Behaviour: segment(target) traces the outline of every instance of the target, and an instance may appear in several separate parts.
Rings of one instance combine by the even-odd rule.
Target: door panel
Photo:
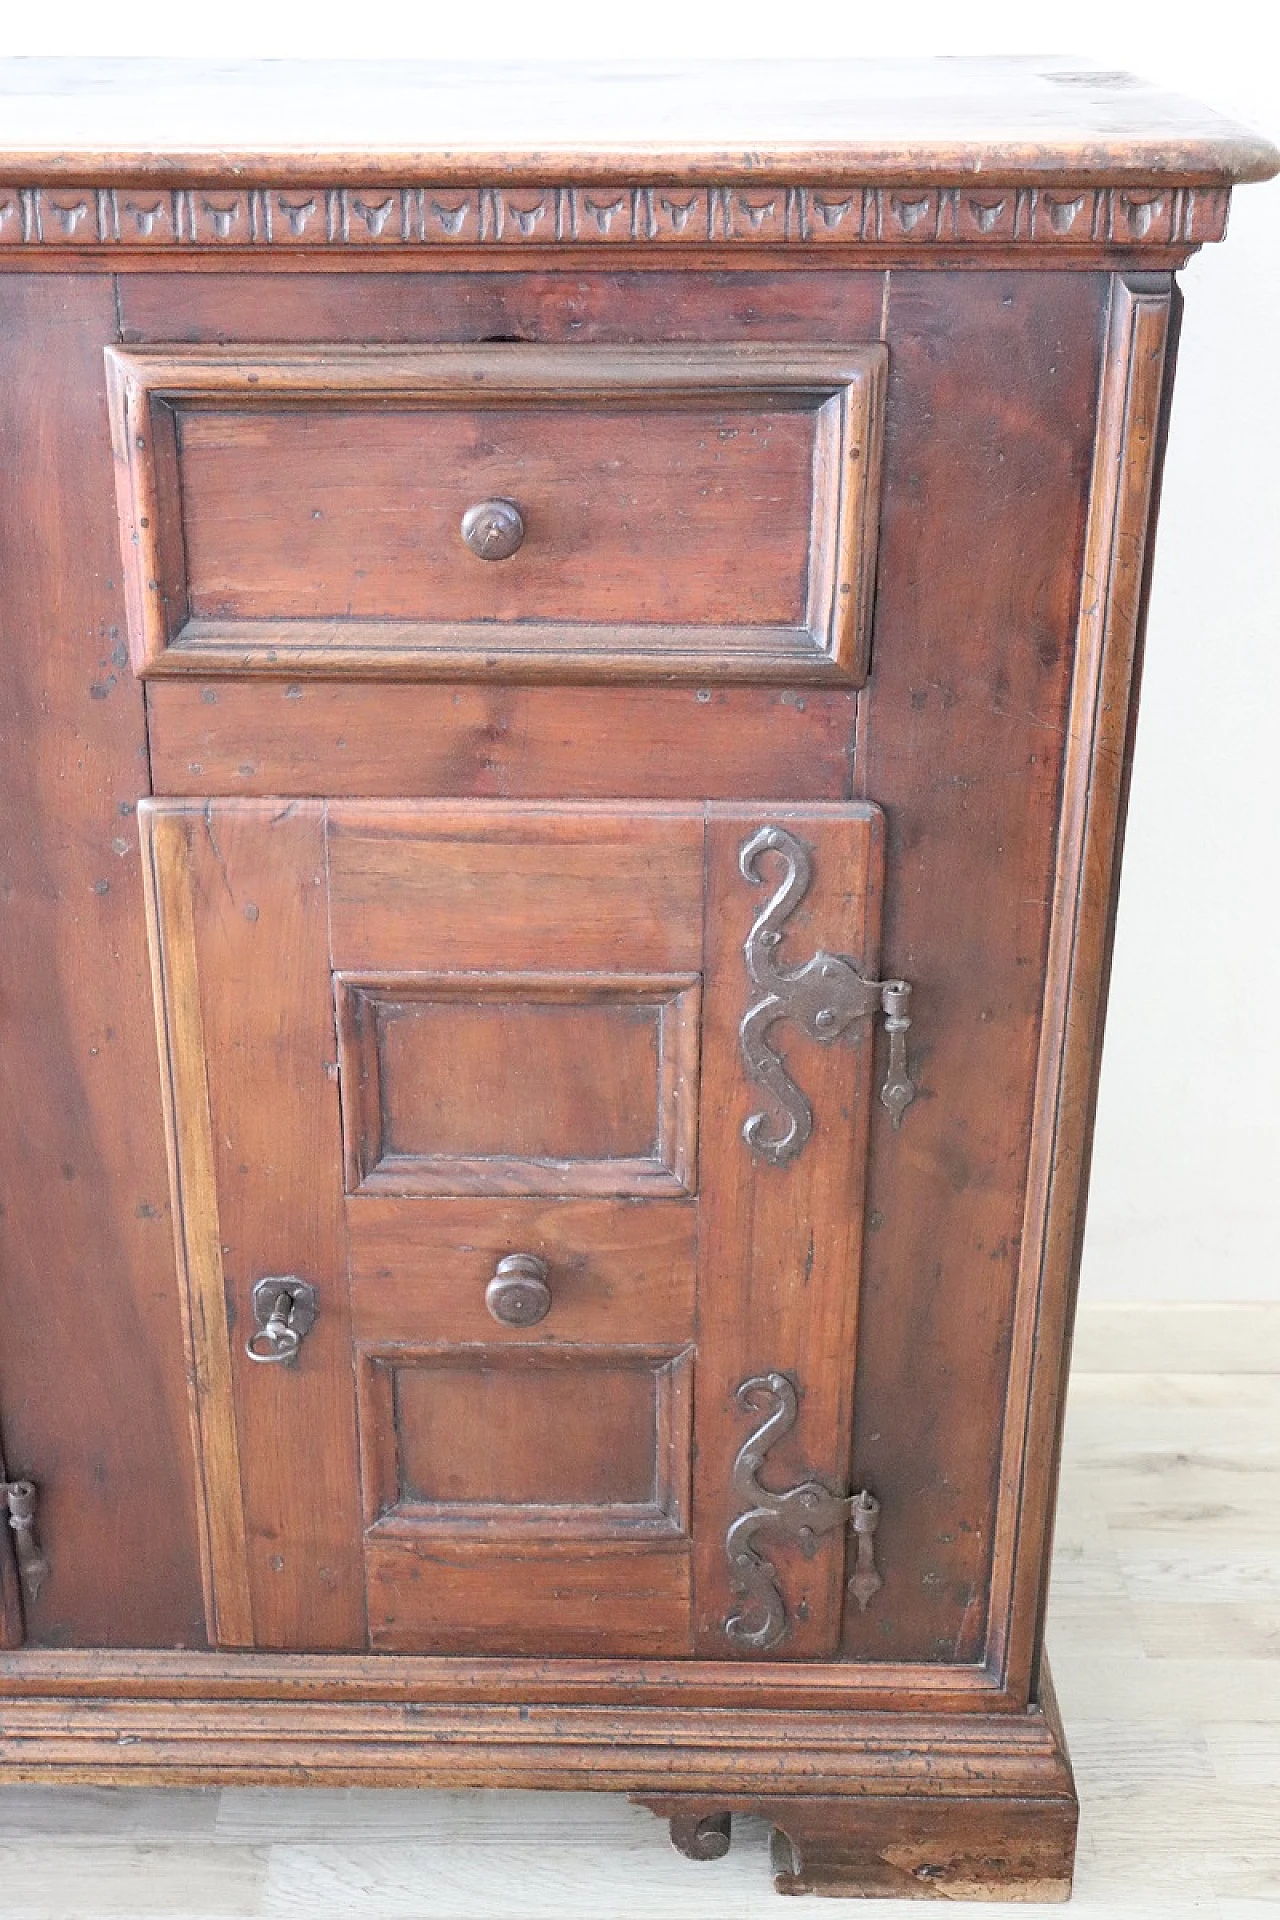
[[[144,809],[206,1488],[208,1555],[221,1645],[490,1653],[814,1657],[837,1647],[844,1605],[846,1528],[804,1536],[775,1515],[760,1536],[778,1599],[766,1646],[729,1623],[759,1627],[761,1601],[727,1551],[744,1499],[734,1460],[766,1410],[744,1382],[785,1374],[797,1407],[760,1472],[775,1493],[815,1477],[840,1494],[847,1483],[872,1023],[857,1019],[833,1046],[780,1008],[763,1012],[775,1073],[746,1040],[763,1011],[746,949],[762,910],[779,921],[777,965],[798,969],[821,946],[874,976],[880,888],[881,818],[873,807],[581,806],[152,801]],[[262,1278],[315,1287],[319,1313],[292,1360],[260,1366],[245,1351]],[[770,1148],[790,1128],[788,1084],[811,1113],[808,1135],[784,1155]],[[797,889],[789,846],[808,867]]]

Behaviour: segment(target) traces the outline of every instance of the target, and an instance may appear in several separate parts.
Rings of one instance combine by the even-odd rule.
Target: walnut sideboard
[[[1069,1890],[1077,1802],[1040,1648],[1058,1447],[1147,574],[1178,308],[1174,271],[1223,231],[1231,186],[1276,170],[1265,141],[1120,75],[1055,61],[576,70],[12,62],[0,65],[0,754],[4,1100],[0,1101],[0,1780],[595,1787],[651,1805],[695,1859],[725,1852],[735,1809],[770,1820],[781,1891],[1055,1897]]]

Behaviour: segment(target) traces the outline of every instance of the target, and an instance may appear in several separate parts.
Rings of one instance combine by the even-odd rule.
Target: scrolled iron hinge
[[[15,1558],[26,1598],[34,1603],[50,1569],[36,1532],[37,1489],[33,1482],[23,1479],[10,1482],[0,1481],[0,1486],[7,1509],[7,1523],[12,1532]]]
[[[776,854],[786,865],[784,877],[755,920],[744,947],[748,975],[763,996],[744,1014],[739,1031],[742,1058],[749,1076],[769,1092],[787,1119],[783,1132],[770,1133],[765,1112],[754,1112],[743,1125],[743,1136],[751,1150],[773,1165],[784,1165],[800,1152],[813,1130],[813,1108],[767,1039],[770,1028],[780,1020],[794,1019],[813,1040],[830,1044],[856,1020],[881,1011],[890,1043],[888,1069],[879,1097],[897,1127],[917,1091],[907,1069],[905,1036],[910,1027],[911,984],[903,980],[868,980],[848,957],[819,949],[806,963],[792,969],[777,965],[783,926],[808,892],[813,872],[811,848],[781,826],[764,825],[743,843],[738,856],[742,876],[756,886],[765,882],[759,863],[764,853]]]
[[[791,1625],[776,1569],[757,1544],[757,1535],[770,1527],[796,1538],[807,1556],[815,1552],[818,1536],[849,1526],[855,1535],[855,1570],[848,1586],[862,1611],[883,1583],[875,1563],[873,1539],[880,1513],[879,1502],[865,1489],[845,1496],[816,1478],[778,1492],[761,1485],[757,1476],[769,1448],[795,1425],[799,1399],[794,1379],[784,1372],[772,1372],[746,1379],[736,1391],[740,1406],[758,1409],[762,1399],[777,1403],[739,1449],[732,1472],[732,1493],[745,1508],[731,1523],[725,1539],[731,1590],[739,1605],[725,1620],[724,1632],[733,1643],[758,1651],[768,1650],[783,1641]]]

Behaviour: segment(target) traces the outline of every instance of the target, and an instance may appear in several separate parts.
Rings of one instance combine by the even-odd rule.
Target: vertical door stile
[[[156,919],[163,962],[179,1178],[211,1541],[217,1644],[350,1650],[365,1645],[355,1434],[321,804],[213,801],[203,807],[153,801],[148,810],[156,846]],[[268,1276],[296,1278],[316,1288],[319,1313],[293,1365],[256,1366],[247,1353],[256,1283]]]
[[[144,799],[139,804],[148,924],[169,1151],[177,1260],[185,1289],[184,1322],[191,1387],[191,1416],[203,1498],[198,1504],[208,1632],[213,1644],[230,1648],[253,1647],[254,1627],[248,1568],[238,1426],[234,1409],[232,1341],[223,1276],[217,1182],[193,897],[192,837],[202,832],[203,810],[196,802],[184,808]]]
[[[699,1279],[699,1352],[695,1407],[695,1646],[706,1657],[828,1658],[838,1649],[844,1606],[848,1517],[836,1510],[849,1485],[857,1308],[875,1021],[856,1019],[833,1045],[816,1042],[785,1016],[764,1032],[812,1113],[811,1131],[791,1157],[773,1163],[745,1137],[751,1115],[762,1113],[756,1132],[761,1145],[784,1138],[791,1123],[770,1086],[760,1084],[745,1068],[741,1024],[761,995],[746,971],[746,942],[759,913],[784,885],[789,865],[775,853],[760,856],[755,885],[740,865],[742,851],[765,826],[781,827],[808,851],[808,887],[793,886],[775,954],[780,968],[799,968],[821,949],[844,956],[871,980],[878,961],[883,819],[874,806],[810,807],[725,804],[709,808],[705,1018],[701,1132],[703,1181]],[[734,1582],[730,1528],[752,1509],[733,1483],[735,1462],[753,1433],[761,1438],[760,1485],[779,1491],[810,1484],[819,1518],[803,1533],[804,1514],[763,1517],[753,1545],[767,1566],[747,1594]]]

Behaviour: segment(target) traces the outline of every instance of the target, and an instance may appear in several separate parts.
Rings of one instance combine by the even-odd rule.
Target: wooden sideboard
[[[1230,188],[1280,165],[1265,141],[1117,74],[1044,61],[545,69],[0,63],[0,757],[4,1100],[0,1102],[0,1780],[595,1787],[652,1805],[695,1859],[725,1852],[735,1809],[770,1819],[781,1891],[1052,1898],[1069,1890],[1077,1803],[1040,1646],[1058,1447],[1150,550],[1184,260],[1223,234]]]

